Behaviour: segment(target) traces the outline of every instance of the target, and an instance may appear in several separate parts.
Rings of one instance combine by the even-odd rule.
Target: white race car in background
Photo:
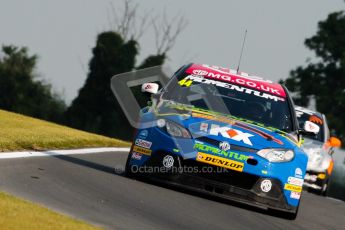
[[[295,108],[296,114],[301,127],[305,121],[310,121],[314,123],[319,126],[320,130],[318,134],[309,136],[305,135],[304,138],[304,142],[302,146],[303,150],[307,153],[308,159],[307,172],[304,179],[304,186],[315,192],[322,195],[326,195],[329,179],[331,175],[333,170],[334,162],[332,155],[335,147],[340,147],[341,143],[339,139],[335,137],[330,137],[330,134],[325,115],[315,111],[310,110],[306,108],[297,106]]]

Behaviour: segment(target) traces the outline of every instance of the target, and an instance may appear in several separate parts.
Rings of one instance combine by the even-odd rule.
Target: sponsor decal
[[[260,77],[251,75],[250,77],[249,74],[244,72],[238,72],[237,70],[233,69],[226,68],[212,65],[203,64],[202,66],[221,73],[228,74],[232,74],[239,75],[247,79],[251,80],[255,80],[261,82],[269,83],[273,83],[272,81],[264,79]]]
[[[270,180],[266,179],[262,181],[260,187],[262,191],[267,193],[268,192],[271,190],[272,186],[272,182]]]
[[[199,151],[210,153],[214,155],[218,155],[221,157],[230,158],[241,161],[246,161],[251,157],[242,154],[230,151],[226,151],[219,149],[215,147],[210,146],[198,143],[195,143],[194,148]]]
[[[300,178],[302,178],[303,174],[301,168],[296,168],[295,171],[295,177]]]
[[[167,168],[171,168],[173,166],[174,162],[174,158],[172,156],[168,155],[166,155],[163,159],[163,160],[162,162],[164,167]]]
[[[301,195],[301,193],[299,192],[291,192],[290,197],[290,198],[297,199],[299,200]]]
[[[302,186],[304,181],[303,179],[294,177],[288,177],[288,184],[296,185],[298,186]]]
[[[207,132],[208,130],[208,123],[201,123],[200,126],[200,131]]]
[[[213,165],[218,166],[229,169],[241,172],[243,171],[244,164],[240,162],[235,161],[219,157],[204,153],[200,152],[198,152],[196,160],[200,162],[201,162]]]
[[[316,135],[320,130],[320,129],[319,125],[318,125],[314,123],[309,121],[305,121],[304,128],[306,130],[310,132],[314,132]]]
[[[188,82],[188,86],[192,85],[194,82],[212,85],[237,91],[238,92],[242,92],[248,94],[252,94],[256,96],[276,101],[284,101],[286,100],[282,97],[275,95],[273,95],[263,92],[254,89],[250,89],[242,86],[237,85],[210,79],[207,79],[201,76],[191,75],[190,75],[179,81],[179,84],[182,85],[186,86],[186,82]]]
[[[266,139],[270,139],[277,143],[281,145],[283,145],[283,142],[280,140],[271,135],[267,134],[267,133],[252,127],[246,126],[240,123],[241,122],[236,122],[232,119],[227,118],[225,117],[214,115],[208,115],[200,113],[193,112],[192,115],[193,117],[200,118],[217,121],[240,127],[247,130],[255,133]],[[248,123],[252,123],[251,121],[240,118],[235,118],[238,120]],[[207,131],[203,129],[206,129],[206,125],[203,125],[203,128],[200,124],[200,131],[208,132]],[[267,130],[272,131],[273,131],[277,128],[269,127],[270,129]],[[266,129],[268,128],[266,127],[265,127]],[[295,142],[297,141],[292,141]]]
[[[247,133],[242,132],[242,131],[231,128],[227,126],[220,126],[215,124],[211,124],[210,131],[209,129],[209,134],[216,136],[218,136],[220,135],[226,138],[228,138],[237,141],[242,142],[248,145],[252,146],[252,142],[250,141],[250,137],[253,137],[254,135]]]
[[[150,149],[152,144],[153,143],[142,139],[136,139],[135,141],[135,145],[145,148]]]
[[[272,83],[271,81],[262,79],[262,78],[255,76],[250,76],[246,73],[242,73],[238,74],[236,70],[227,69],[213,66],[203,65],[202,66],[198,65],[194,65],[187,69],[186,73],[202,76],[209,79],[213,79],[244,86],[252,88],[272,94],[284,97],[286,96],[284,89],[278,84]]]
[[[302,190],[302,186],[300,186],[289,184],[285,184],[284,187],[285,190],[293,191],[294,192],[299,192],[299,194]]]
[[[261,173],[264,174],[268,174],[268,171],[266,170],[262,170]]]
[[[150,157],[152,150],[147,149],[136,145],[133,147],[133,151],[134,151],[138,153],[144,154],[145,155],[149,155]]]
[[[142,139],[146,139],[148,135],[148,131],[147,130],[143,130],[139,133],[139,137]]]
[[[228,142],[224,141],[219,143],[219,148],[224,151],[228,151],[230,148],[230,144]]]
[[[137,160],[141,160],[142,156],[142,154],[136,152],[132,152],[132,154],[131,158]]]

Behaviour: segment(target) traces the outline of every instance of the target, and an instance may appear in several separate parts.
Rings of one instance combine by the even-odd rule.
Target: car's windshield
[[[231,115],[235,117],[243,118],[288,132],[292,131],[292,121],[290,108],[286,98],[274,95],[264,92],[256,90],[214,79],[208,79],[203,76],[186,73],[178,74],[163,91],[162,97],[167,100],[171,100],[179,103],[191,105],[200,108]]]
[[[298,109],[297,111],[296,109],[297,120],[298,118],[299,127],[303,128],[305,121],[310,121],[319,126],[320,128],[320,130],[318,134],[316,135],[305,135],[305,137],[311,139],[316,140],[322,142],[324,142],[324,122],[322,118],[323,117],[321,117],[315,113],[309,110],[303,109]]]

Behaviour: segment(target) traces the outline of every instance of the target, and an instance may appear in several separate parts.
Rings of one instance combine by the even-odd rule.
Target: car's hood
[[[302,148],[306,153],[308,156],[308,161],[307,170],[316,171],[322,171],[326,170],[329,164],[329,163],[332,159],[330,155],[323,149],[324,144],[322,142],[314,140],[307,138],[305,138],[305,140],[302,146]]]
[[[188,129],[194,138],[206,138],[210,140],[215,140],[219,142],[223,142],[225,141],[232,145],[255,149],[274,148],[287,148],[294,149],[297,143],[290,135],[274,128],[265,127],[264,125],[243,119],[216,113],[204,110],[192,108],[181,108],[189,115],[181,115],[169,116],[169,119],[174,120]],[[178,112],[183,114],[183,111]]]

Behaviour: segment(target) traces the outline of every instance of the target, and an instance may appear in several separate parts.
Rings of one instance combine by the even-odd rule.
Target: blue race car
[[[139,123],[126,164],[126,174],[131,177],[142,176],[157,181],[183,187],[189,189],[279,212],[289,219],[295,219],[297,215],[308,158],[306,154],[300,149],[301,133],[318,133],[317,127],[310,122],[306,122],[304,129],[299,129],[293,103],[286,88],[282,85],[234,70],[214,66],[195,64],[190,64],[182,67],[174,74],[166,86],[158,91],[157,83],[145,83],[142,87],[142,91],[153,95],[151,105],[142,109]]]

